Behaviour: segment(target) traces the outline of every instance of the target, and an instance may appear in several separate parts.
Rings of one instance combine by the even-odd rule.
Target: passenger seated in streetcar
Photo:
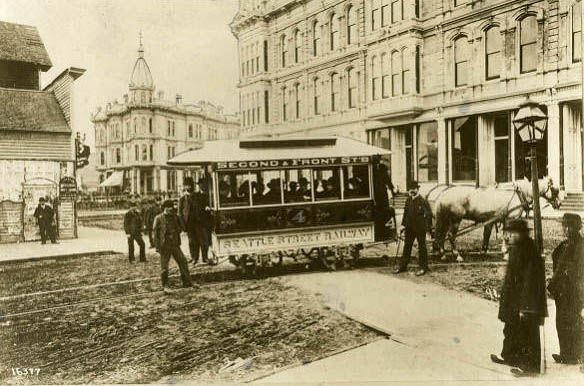
[[[231,187],[230,185],[227,181],[223,180],[219,182],[219,193],[221,202],[226,203],[230,201],[232,197],[231,196]]]
[[[295,181],[290,181],[288,189],[287,194],[289,197],[293,197],[296,199],[299,192],[298,187],[298,183]]]
[[[330,198],[338,198],[339,196],[339,191],[337,187],[337,184],[333,177],[331,177],[326,181],[325,186],[325,197]]]
[[[311,188],[310,190],[308,179],[302,176],[299,180],[299,185],[298,192],[299,200],[311,200]]]
[[[249,181],[247,180],[245,180],[241,185],[238,190],[238,197],[242,200],[240,201],[245,201],[249,202]]]
[[[256,205],[260,205],[264,203],[264,189],[265,191],[264,185],[262,180],[260,179],[258,182],[254,181],[252,183],[253,204]]]
[[[268,192],[264,194],[264,200],[266,204],[270,204],[279,203],[281,202],[281,198],[280,179],[272,179],[268,184],[269,191]]]
[[[347,185],[345,187],[344,194],[345,198],[349,198],[357,196],[359,194],[357,184],[356,178],[352,177],[347,181]]]

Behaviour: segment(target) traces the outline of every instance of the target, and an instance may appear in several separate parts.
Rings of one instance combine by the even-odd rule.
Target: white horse
[[[448,234],[453,253],[460,262],[462,260],[456,248],[456,239],[461,220],[472,220],[476,225],[498,217],[498,222],[502,222],[509,217],[519,217],[523,214],[528,212],[533,202],[531,182],[524,178],[511,183],[506,183],[490,187],[477,187],[469,185],[439,185],[427,192],[426,196],[431,205],[435,218],[434,249],[444,257],[444,240]],[[538,180],[539,190],[539,195],[552,205],[554,209],[560,208],[559,189],[554,185],[550,177]],[[482,249],[485,253],[488,249],[489,239],[495,222],[491,222],[484,227]]]

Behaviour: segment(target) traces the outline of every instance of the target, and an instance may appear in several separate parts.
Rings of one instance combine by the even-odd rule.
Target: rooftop
[[[53,92],[29,90],[11,89],[0,88],[0,130],[36,131],[41,132],[71,133],[71,129],[67,123],[62,110]]]
[[[3,22],[0,21],[0,60],[19,62],[37,65],[44,71],[49,70],[52,66],[50,59],[36,27],[32,26]]]

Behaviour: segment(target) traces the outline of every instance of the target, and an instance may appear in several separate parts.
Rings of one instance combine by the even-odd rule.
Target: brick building
[[[584,187],[581,92],[581,0],[277,0],[273,1],[243,0],[230,28],[239,41],[242,135],[335,134],[353,136],[391,150],[391,167],[394,183],[403,191],[408,180],[416,179],[426,184],[465,182],[487,185],[521,178],[525,173],[525,149],[512,127],[513,116],[526,94],[546,107],[549,120],[547,135],[539,149],[540,174],[549,174],[567,193],[582,193]]]
[[[172,100],[165,99],[162,90],[155,95],[155,88],[150,69],[145,58],[142,43],[140,43],[138,55],[130,77],[129,94],[124,95],[122,102],[108,103],[105,109],[98,108],[97,112],[92,118],[95,128],[95,167],[98,173],[101,187],[109,187],[115,192],[129,191],[134,194],[144,195],[156,192],[180,191],[183,180],[183,171],[166,166],[166,161],[182,151],[202,146],[203,141],[210,140],[237,138],[239,134],[239,120],[237,115],[224,114],[222,107],[203,101],[193,104],[183,102],[182,96],[178,95]]]
[[[63,177],[73,177],[73,143],[71,125],[71,100],[74,82],[86,70],[75,68],[66,69],[45,88],[41,90],[41,73],[50,70],[52,64],[37,29],[31,26],[0,22],[0,180],[0,242],[28,241],[39,239],[39,231],[33,213],[41,196],[48,198],[57,211],[58,227],[61,238],[74,237],[74,205],[72,199],[60,198],[59,183]]]

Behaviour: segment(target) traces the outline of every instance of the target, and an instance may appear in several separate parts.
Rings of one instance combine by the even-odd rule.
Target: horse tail
[[[439,251],[441,254],[444,249],[444,243],[446,235],[450,225],[449,222],[450,214],[448,209],[441,206],[439,202],[437,204],[436,202],[435,225],[434,241],[433,246],[435,251]]]

